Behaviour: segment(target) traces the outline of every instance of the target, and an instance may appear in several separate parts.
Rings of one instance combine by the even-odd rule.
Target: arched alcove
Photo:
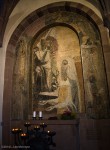
[[[78,37],[77,32],[69,28],[66,24],[61,24],[64,25],[58,24],[57,25],[57,26],[52,27],[45,30],[45,31],[35,38],[34,37],[34,42],[32,48],[32,74],[31,72],[32,80],[32,90],[33,110],[39,111],[37,110],[43,110],[44,114],[44,116],[48,118],[50,116],[56,116],[61,113],[65,111],[73,111],[82,112],[81,107],[83,110],[81,102],[81,98],[84,106],[84,99],[83,82],[81,62],[79,38]],[[68,63],[63,66],[62,62]],[[67,88],[69,91],[66,94]],[[64,92],[66,95],[64,97]],[[44,60],[44,65],[43,63]],[[74,91],[73,89],[74,86]]]
[[[71,57],[71,64],[68,63],[69,67],[73,67],[75,71],[78,91],[77,92],[77,100],[74,100],[67,96],[71,96],[66,94],[67,99],[71,99],[72,107],[76,108],[75,112],[80,113],[86,113],[90,117],[96,118],[103,117],[107,115],[107,108],[108,104],[107,99],[107,84],[105,75],[104,62],[102,50],[100,34],[98,29],[95,23],[86,17],[76,11],[70,12],[64,10],[59,12],[55,12],[50,15],[48,13],[43,20],[43,26],[39,30],[36,26],[37,23],[42,20],[36,20],[31,26],[32,29],[37,30],[31,38],[29,36],[29,28],[25,31],[19,40],[16,49],[15,72],[15,76],[13,82],[17,87],[13,86],[12,104],[12,113],[16,116],[11,119],[22,119],[25,117],[29,118],[29,116],[32,116],[32,110],[50,110],[60,106],[56,102],[55,107],[51,106],[45,109],[45,107],[40,107],[39,105],[45,105],[41,101],[45,100],[55,99],[55,101],[60,101],[58,94],[52,93],[52,86],[50,89],[49,86],[53,83],[52,79],[48,79],[46,85],[49,89],[48,94],[42,92],[47,92],[46,90],[42,90],[41,85],[44,81],[47,76],[52,76],[47,78],[52,78],[53,73],[55,78],[55,72],[60,72],[60,76],[62,75],[60,67],[62,66],[61,62],[69,57],[68,62]],[[48,49],[48,46],[51,51],[49,55],[50,59],[45,62],[42,67],[37,64],[41,61],[38,55],[37,58],[38,62],[34,62],[34,58],[40,49]],[[74,90],[76,90],[76,86],[72,85],[73,79],[71,74],[69,78],[72,87],[71,91],[74,96]],[[42,70],[42,68],[44,73],[43,78],[40,78],[40,75],[35,75],[35,73]],[[75,55],[78,48],[74,45],[75,42],[79,44],[79,50],[78,50],[80,55]],[[50,64],[50,68],[48,69],[44,67],[48,61],[52,61]],[[34,42],[32,47],[31,43],[35,40],[36,35],[40,35],[38,37]],[[57,32],[59,23],[63,25]],[[73,28],[74,32],[73,31],[69,32],[67,26],[71,29]],[[74,33],[73,38],[68,36]],[[76,61],[79,65],[76,69]],[[69,43],[72,38],[74,42]],[[66,42],[68,41],[68,47],[67,49]],[[32,58],[30,59],[32,52],[35,56],[34,57],[32,53]],[[54,72],[49,73],[53,68]],[[57,61],[60,66],[59,68],[57,65]],[[66,105],[67,109],[71,106]],[[38,76],[38,79],[35,79],[35,76]],[[39,104],[38,103],[39,98],[41,103]],[[76,42],[75,40],[76,34],[77,35]],[[56,53],[54,57],[52,53]],[[18,113],[15,115],[15,110]],[[62,35],[62,38],[58,38]],[[33,73],[33,67],[35,71]],[[31,80],[30,76],[33,76]],[[18,110],[14,108],[20,108]],[[64,29],[64,24],[66,28]],[[59,51],[62,50],[62,53]],[[36,63],[37,69],[35,66]],[[30,72],[31,69],[32,75]],[[48,43],[46,46],[46,42]],[[42,55],[40,51],[40,55]],[[65,54],[65,58],[63,58]],[[64,105],[64,101],[62,104]],[[28,72],[30,75],[29,77]],[[32,60],[32,62],[29,61]]]
[[[33,48],[31,44],[37,33],[40,33],[38,37],[47,31],[54,26],[55,26],[57,22],[60,26],[60,23],[64,23],[66,28],[68,27],[66,25],[72,26],[71,27],[70,31],[73,27],[77,32],[77,36],[79,37],[79,43],[81,59],[81,65],[82,70],[83,82],[84,98],[82,102],[83,107],[81,108],[81,112],[84,113],[86,112],[87,116],[92,118],[107,117],[108,106],[108,99],[107,101],[108,92],[105,72],[103,55],[101,39],[105,37],[101,31],[101,38],[100,35],[100,28],[104,29],[102,22],[91,10],[84,6],[74,3],[77,5],[73,5],[73,3],[63,3],[57,4],[57,5],[54,4],[47,6],[35,11],[24,19],[19,25],[13,33],[11,37],[7,48],[6,57],[5,71],[4,96],[3,110],[7,110],[7,112],[3,112],[3,121],[8,125],[3,127],[3,132],[10,133],[10,127],[12,126],[14,119],[22,120],[30,118],[29,116],[32,116],[32,112],[33,108],[31,91],[32,93],[32,86],[29,85],[32,83],[31,76],[31,71],[30,67],[33,65],[30,62],[32,58],[30,58]],[[94,61],[96,68],[98,67],[97,72],[93,72],[96,78],[88,73],[89,72],[88,68],[93,68],[94,71],[93,63],[90,61],[92,57]],[[17,114],[16,116],[12,116],[11,113],[13,109],[16,110]],[[22,69],[20,70],[19,69],[21,65],[19,60],[22,60],[24,65]],[[17,72],[21,71],[24,78],[19,78],[19,76]],[[18,87],[18,94],[17,93],[14,87],[15,82]],[[91,99],[89,99],[88,92],[92,97],[92,102],[98,102],[96,103],[91,103]],[[16,68],[16,63],[18,63],[18,70]],[[17,95],[21,96],[23,101],[21,101],[20,97]],[[39,32],[43,29],[45,32]],[[22,50],[20,45],[24,46]],[[97,53],[94,58],[94,52]],[[81,6],[82,10],[79,10]],[[104,87],[101,90],[100,87]],[[86,63],[89,67],[87,68]],[[19,110],[21,113],[18,114]],[[25,71],[23,72],[22,71],[25,69]],[[80,75],[80,72],[77,73]],[[98,61],[97,63],[96,58]],[[103,44],[104,46],[104,41]]]

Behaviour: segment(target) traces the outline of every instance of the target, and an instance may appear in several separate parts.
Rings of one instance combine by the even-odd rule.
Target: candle
[[[42,118],[42,111],[39,111],[39,117]]]
[[[47,131],[48,135],[50,132],[51,131]]]
[[[26,133],[22,133],[21,135],[21,139],[25,140],[25,139],[29,138],[28,137]]]
[[[22,133],[21,136],[22,137],[27,137],[27,134],[26,133]]]
[[[14,134],[18,133],[19,129],[17,128],[13,128],[12,131],[13,135]]]
[[[41,128],[39,126],[35,126],[35,128]]]
[[[42,128],[44,132],[44,128],[45,128],[48,126],[44,123],[41,123],[40,125]]]
[[[37,131],[40,130],[40,126],[35,126],[34,129],[35,130]]]
[[[47,134],[50,135],[52,133],[49,131],[47,131]]]
[[[47,131],[47,133],[49,136],[53,136],[57,133],[54,131]]]
[[[36,111],[33,111],[33,117],[36,117]]]
[[[30,122],[27,122],[23,125],[26,127],[27,127],[31,126]]]

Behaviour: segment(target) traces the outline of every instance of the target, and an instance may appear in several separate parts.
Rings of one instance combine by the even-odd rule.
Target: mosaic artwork
[[[90,118],[103,118],[107,117],[108,107],[108,92],[105,69],[104,64],[103,52],[100,35],[99,31],[92,21],[88,19],[84,16],[75,12],[69,12],[64,11],[60,12],[56,12],[51,14],[47,14],[44,19],[45,25],[46,27],[50,24],[55,25],[44,29],[38,36],[36,32],[34,37],[30,37],[25,34],[19,40],[16,46],[16,57],[13,70],[13,86],[11,106],[11,113],[12,119],[26,119],[32,117],[32,113],[34,110],[38,112],[41,111],[43,112],[43,117],[46,119],[53,116],[57,116],[63,114],[66,110],[66,112],[77,113],[84,113]]]
[[[33,79],[33,97],[34,109],[43,110],[44,113],[49,115],[50,113],[56,115],[64,113],[66,111],[75,112],[79,110],[79,102],[81,97],[79,81],[76,68],[76,59],[78,60],[77,61],[81,62],[80,57],[80,51],[78,38],[75,32],[70,29],[66,27],[56,26],[58,27],[55,27],[51,28],[42,34],[35,42],[33,48],[33,75],[32,73]]]

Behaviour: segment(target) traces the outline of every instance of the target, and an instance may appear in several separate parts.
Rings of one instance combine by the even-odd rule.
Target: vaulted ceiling
[[[0,47],[2,46],[4,34],[8,20],[11,13],[17,4],[20,0],[0,0]],[[92,4],[99,10],[100,10],[104,23],[104,27],[105,25],[110,31],[110,1],[108,0],[84,0],[90,2]]]
[[[0,0],[0,48],[2,46],[3,38],[6,26],[10,15],[14,8],[18,2],[20,0]]]

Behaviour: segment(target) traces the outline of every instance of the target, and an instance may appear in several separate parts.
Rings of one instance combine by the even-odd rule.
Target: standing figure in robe
[[[53,82],[53,79],[54,77],[57,82],[57,75],[56,60],[57,44],[57,43],[56,39],[50,36],[48,36],[44,39],[41,39],[40,44],[40,45],[34,48],[34,53],[35,57],[34,61],[35,78],[37,79],[35,79],[38,86],[42,93],[43,92],[50,92],[54,91],[53,85],[54,86],[56,82]],[[56,43],[56,47],[55,45]]]

